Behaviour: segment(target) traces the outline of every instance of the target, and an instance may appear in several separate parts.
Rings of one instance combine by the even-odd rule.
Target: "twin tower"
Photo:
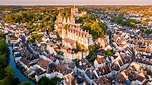
[[[75,25],[75,17],[78,17],[79,15],[78,10],[79,9],[74,6],[74,8],[71,8],[71,16],[70,16],[67,18],[63,17],[61,14],[61,13],[60,11],[57,17],[57,20],[55,22],[55,29],[61,29],[67,24],[71,25]]]

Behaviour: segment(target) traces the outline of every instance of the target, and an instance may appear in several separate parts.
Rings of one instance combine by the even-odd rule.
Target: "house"
[[[145,77],[147,74],[147,72],[145,71],[143,72],[142,72],[137,75],[137,79],[136,82],[141,85],[147,85],[148,83],[148,82]]]
[[[10,40],[10,44],[17,43],[19,40],[19,38],[15,37],[13,38],[8,39]]]
[[[105,65],[105,61],[107,61],[103,58],[105,57],[99,57],[97,58],[96,58],[94,62],[94,66],[97,67],[104,66]]]
[[[35,74],[35,78],[37,82],[44,76],[45,76],[45,73],[47,73],[40,68],[36,68],[35,70],[36,76]]]
[[[46,77],[50,78],[50,79],[55,77],[62,78],[63,78],[68,74],[72,73],[72,70],[68,69],[65,67],[60,65],[56,65],[53,63],[49,64],[49,66],[47,68],[47,72]]]
[[[64,78],[65,80],[66,85],[86,85],[83,78],[80,76],[74,76],[71,74],[69,74]]]
[[[97,42],[100,46],[100,47],[105,48],[106,46],[106,42],[105,38],[99,38],[98,37]]]
[[[139,52],[151,53],[151,48],[142,48],[136,47],[135,50]]]
[[[92,68],[92,66],[87,60],[83,59],[79,62],[78,71],[79,73],[83,75],[84,75],[86,70]]]
[[[138,71],[142,70],[142,66],[135,62],[133,62],[129,65],[136,71]]]
[[[93,84],[93,80],[97,78],[96,77],[94,73],[91,71],[93,70],[87,69],[85,72],[84,76],[88,84],[91,85]]]
[[[64,52],[63,56],[65,60],[65,63],[72,62],[73,59],[79,59],[80,60],[86,57],[87,53],[85,52],[77,52],[77,53],[71,50],[72,49],[66,49],[68,50]]]
[[[38,66],[39,64],[42,68],[46,69],[49,64],[49,62],[45,60],[41,59],[38,60]]]
[[[30,67],[31,66],[29,61],[25,58],[21,58],[20,62],[23,67],[28,70]]]
[[[75,84],[74,80],[74,76],[72,74],[68,74],[65,78],[65,83],[68,85],[74,85]]]
[[[105,82],[103,82],[98,79],[96,79],[93,84],[94,85],[107,85],[103,83]]]
[[[51,42],[48,42],[46,50],[47,49],[48,50],[50,54],[52,54],[57,55],[56,51],[53,49],[58,47],[57,46],[57,45]]]

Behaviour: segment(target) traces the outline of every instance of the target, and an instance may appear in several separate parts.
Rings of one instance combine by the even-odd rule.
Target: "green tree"
[[[95,39],[96,39],[101,36],[104,36],[105,32],[106,32],[107,26],[104,24],[103,23],[92,20],[93,21],[88,22],[90,23],[86,23],[83,25],[83,29],[85,30],[89,30],[89,31],[92,35],[94,40]]]
[[[67,30],[71,27],[69,26],[71,25],[67,24],[63,27]]]
[[[151,29],[147,28],[145,32],[148,36],[149,35],[152,33]]]
[[[60,51],[57,52],[58,55],[62,55],[63,57],[64,52]]]
[[[15,78],[10,76],[6,76],[2,81],[1,85],[18,85],[19,83],[19,82],[18,78]]]
[[[48,15],[43,18],[43,22],[49,21],[50,20],[50,16]]]
[[[39,82],[39,85],[57,85],[57,82],[62,79],[58,78],[55,78],[49,79],[46,77],[42,77]]]
[[[8,45],[6,43],[4,38],[0,39],[0,54],[8,54],[9,52]]]
[[[4,78],[1,84],[2,85],[12,85],[12,77],[8,76]]]
[[[8,66],[5,68],[4,67],[5,74],[8,76],[14,77],[14,69],[13,71],[12,67]]]
[[[19,85],[31,85],[31,83],[29,82],[23,82]]]
[[[142,24],[145,26],[149,25],[148,24],[148,22],[146,21],[142,21]]]
[[[0,68],[3,68],[7,66],[8,62],[8,58],[6,56],[2,55],[0,55]]]
[[[109,50],[105,51],[105,54],[109,56],[113,56],[114,54],[112,49],[107,49]]]

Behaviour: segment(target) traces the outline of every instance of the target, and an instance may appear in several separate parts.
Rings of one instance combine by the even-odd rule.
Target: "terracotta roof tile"
[[[45,60],[40,59],[39,58],[38,63],[41,67],[46,69],[49,64],[49,62]]]

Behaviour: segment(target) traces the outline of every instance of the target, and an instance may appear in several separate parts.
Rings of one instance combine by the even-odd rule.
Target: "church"
[[[75,23],[75,16],[79,15],[78,14],[78,8],[75,8],[75,5],[74,8],[71,8],[71,16],[66,19],[64,16],[64,18],[62,17],[60,11],[57,17],[57,20],[55,22],[55,29],[57,30],[61,30],[62,32],[62,36],[61,34],[62,40],[62,45],[66,47],[67,48],[76,49],[76,44],[78,43],[84,46],[86,47],[84,48],[88,48],[88,46],[93,45],[93,41],[91,33],[90,35],[89,32],[85,30],[85,31],[80,28],[80,25]],[[70,28],[69,29],[65,29],[64,27],[66,24],[70,25]]]
[[[64,29],[64,27],[66,24],[71,25],[75,25],[75,19],[74,14],[70,14],[72,15],[66,19],[64,16],[64,19],[59,11],[58,17],[57,15],[57,20],[55,22],[55,29],[57,30],[61,30],[63,27]]]

